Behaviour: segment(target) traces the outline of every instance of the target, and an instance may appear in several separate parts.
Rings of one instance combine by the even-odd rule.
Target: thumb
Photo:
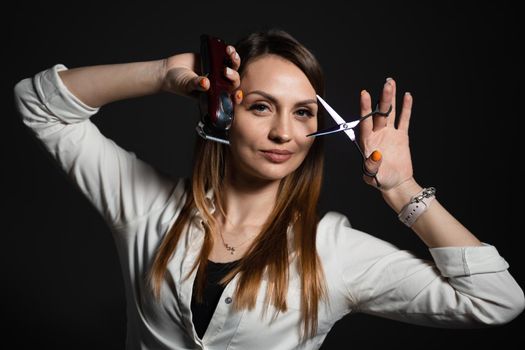
[[[363,173],[364,171],[363,177],[365,182],[372,185],[374,184],[374,177],[377,173],[381,164],[382,160],[382,155],[379,150],[375,150],[366,160],[363,165]]]
[[[210,86],[210,82],[208,78],[203,76],[196,76],[194,79],[194,88],[195,90],[204,91],[208,90]]]
[[[194,72],[186,68],[181,67],[177,67],[169,70],[164,78],[163,89],[170,92],[185,96],[196,96],[196,93],[200,91],[205,91],[209,89],[210,85],[209,79],[207,77],[198,75]]]
[[[195,76],[195,77],[187,82],[186,87],[186,91],[188,94],[192,94],[196,91],[206,91],[210,88],[210,83],[209,79],[203,76]]]
[[[181,95],[198,98],[200,92],[207,91],[210,87],[210,82],[208,78],[204,76],[199,76],[194,73],[183,77],[182,76],[179,85],[181,90]]]

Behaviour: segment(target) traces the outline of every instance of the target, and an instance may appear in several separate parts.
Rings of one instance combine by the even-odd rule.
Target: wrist
[[[158,61],[157,72],[157,80],[158,92],[161,92],[166,91],[165,83],[168,69],[168,58],[165,58]]]
[[[395,212],[399,214],[405,205],[410,201],[413,196],[422,191],[423,188],[417,183],[413,177],[411,177],[398,185],[386,191],[382,191],[382,195],[384,199],[387,203]]]

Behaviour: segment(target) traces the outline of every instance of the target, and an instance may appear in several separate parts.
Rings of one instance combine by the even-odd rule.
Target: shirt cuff
[[[34,78],[34,86],[40,99],[49,111],[59,119],[67,124],[79,123],[87,119],[98,112],[99,108],[90,107],[84,103],[69,91],[60,78],[57,72],[68,69],[63,64],[57,64],[51,68],[38,73]]]
[[[444,277],[454,277],[467,276],[475,274],[499,272],[508,269],[509,265],[499,254],[495,247],[482,242],[482,246],[458,247],[444,247],[428,248],[439,270]]]

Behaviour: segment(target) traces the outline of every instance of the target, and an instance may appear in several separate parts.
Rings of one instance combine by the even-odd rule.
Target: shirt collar
[[[216,211],[215,200],[214,192],[212,188],[210,188],[207,192],[205,196],[208,200],[208,209],[212,214]]]
[[[215,199],[214,192],[212,188],[210,188],[205,195],[207,206],[207,208],[210,212],[212,215],[216,210]],[[192,217],[198,222],[202,222],[206,221],[203,216],[200,212],[197,207],[194,207],[192,213]]]

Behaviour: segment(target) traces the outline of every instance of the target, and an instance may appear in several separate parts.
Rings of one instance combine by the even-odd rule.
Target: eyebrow
[[[257,94],[262,96],[269,100],[274,104],[278,104],[277,98],[263,91],[259,90],[255,90],[246,94],[245,97],[252,94]],[[306,100],[300,101],[294,104],[296,105],[294,106],[311,104],[313,103],[317,105],[317,100],[315,99],[308,99]]]

